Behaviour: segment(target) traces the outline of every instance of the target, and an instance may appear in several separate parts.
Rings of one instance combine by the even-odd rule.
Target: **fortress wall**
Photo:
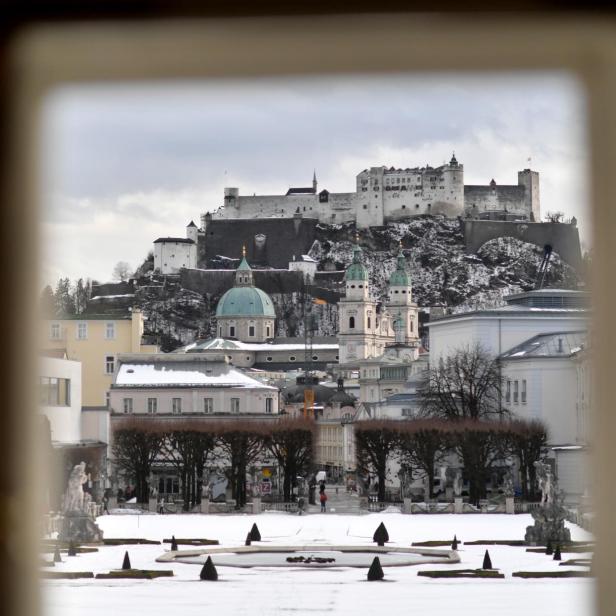
[[[468,185],[464,187],[464,197],[465,211],[471,214],[497,210],[519,215],[530,218],[530,211],[526,201],[526,191],[524,186],[519,185],[483,186]]]
[[[542,223],[470,220],[461,220],[461,224],[464,235],[466,250],[468,254],[476,253],[482,245],[491,240],[501,237],[511,237],[542,247],[549,245],[567,263],[577,269],[581,266],[581,252],[578,228],[574,225],[562,223]]]

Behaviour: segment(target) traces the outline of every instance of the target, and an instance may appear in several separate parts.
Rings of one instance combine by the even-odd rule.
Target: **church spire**
[[[313,181],[312,183],[313,187],[313,191],[316,195],[317,191],[317,182],[316,173],[316,169],[314,169],[313,172]]]
[[[248,263],[246,259],[246,249],[245,244],[242,248],[242,259],[236,271],[235,282],[235,286],[254,286],[253,273],[252,269]]]

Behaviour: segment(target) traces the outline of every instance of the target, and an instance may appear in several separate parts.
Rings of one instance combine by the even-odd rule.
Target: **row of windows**
[[[356,325],[356,323],[355,316],[350,316],[349,319],[348,325],[349,329],[355,329]],[[411,316],[409,322],[410,326],[410,330],[412,333],[414,326],[414,320]],[[367,318],[367,329],[371,329],[371,318],[369,315]],[[378,329],[378,319],[376,325]]]
[[[506,384],[505,401],[508,403],[520,404],[518,403],[526,404],[527,400],[527,384],[526,380],[516,381],[507,380]],[[513,391],[512,388],[512,382],[513,384]],[[521,388],[519,387],[521,382]]]
[[[254,325],[249,325],[248,330],[248,337],[256,337],[256,330]],[[229,325],[229,337],[233,338],[236,337],[236,325]],[[266,338],[271,338],[271,329],[269,325],[266,328]],[[219,329],[219,336],[223,338],[223,329],[221,326]]]
[[[159,410],[159,402],[157,397],[147,398],[147,414],[156,414]],[[211,414],[215,412],[214,407],[214,399],[209,397],[203,398],[202,408],[202,412],[206,414]],[[134,401],[132,397],[123,398],[123,413],[130,414],[134,412]],[[174,414],[178,414],[182,413],[182,398],[172,398],[170,411]],[[240,413],[240,398],[230,398],[229,405],[229,412],[236,414]],[[273,413],[273,398],[265,398],[265,413]]]
[[[84,340],[88,338],[88,322],[78,322],[76,328],[75,336],[77,340]],[[62,339],[62,328],[61,323],[50,323],[50,339],[54,340],[58,340]],[[115,322],[106,322],[104,330],[104,338],[108,340],[116,339],[116,331]]]
[[[42,406],[70,406],[70,379],[50,377],[41,377],[39,381],[39,401]]]

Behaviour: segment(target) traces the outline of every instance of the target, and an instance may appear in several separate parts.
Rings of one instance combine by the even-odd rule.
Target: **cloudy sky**
[[[579,85],[569,75],[535,74],[430,77],[406,75],[241,81],[175,82],[129,86],[97,85],[63,88],[50,95],[43,110],[42,185],[42,227],[46,248],[43,269],[44,282],[54,282],[60,276],[109,280],[115,263],[126,260],[133,268],[141,263],[157,237],[184,235],[187,222],[221,205],[224,186],[237,186],[242,194],[284,194],[289,186],[308,186],[315,168],[320,187],[333,191],[354,191],[356,173],[369,166],[437,166],[450,159],[452,151],[464,166],[465,184],[486,184],[493,178],[500,184],[517,184],[517,171],[529,166],[540,172],[542,212],[559,210],[577,217],[584,237],[589,239],[590,225],[587,214],[587,159],[584,94]]]

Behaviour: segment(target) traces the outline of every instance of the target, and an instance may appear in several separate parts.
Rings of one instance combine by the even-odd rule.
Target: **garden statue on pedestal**
[[[564,499],[564,493],[558,490],[556,480],[552,474],[550,465],[538,461],[534,463],[536,469],[537,481],[542,493],[541,500],[541,506],[531,512],[535,522],[533,526],[528,526],[526,530],[525,541],[530,544],[545,544],[549,541],[553,544],[561,544],[571,541],[570,532],[565,526],[566,509],[563,505]]]
[[[89,515],[91,508],[91,495],[83,491],[83,484],[87,481],[88,477],[85,471],[86,463],[82,462],[74,467],[69,477],[68,484],[64,497],[63,510],[64,517],[59,535],[60,541],[75,542],[100,542],[103,538],[103,533]]]

